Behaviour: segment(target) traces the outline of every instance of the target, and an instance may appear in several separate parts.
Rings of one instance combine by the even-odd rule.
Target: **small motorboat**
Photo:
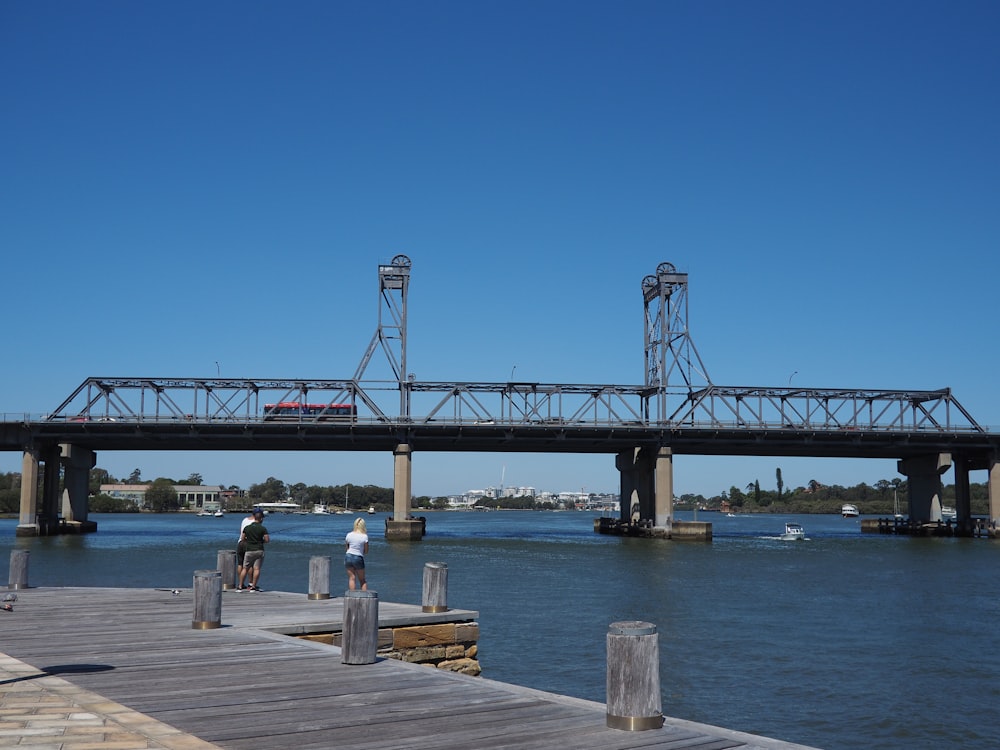
[[[220,518],[224,517],[224,511],[220,509],[214,512],[213,517]]]
[[[786,523],[784,532],[779,539],[786,541],[803,540],[805,539],[805,533],[803,528],[800,524],[794,523]]]
[[[369,515],[374,515],[376,512],[375,508],[372,504],[372,506],[369,506],[368,511],[367,511]]]
[[[849,503],[842,504],[841,514],[845,518],[855,517],[859,516],[858,508],[854,505]]]

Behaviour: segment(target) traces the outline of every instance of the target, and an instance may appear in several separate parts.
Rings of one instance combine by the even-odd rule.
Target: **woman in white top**
[[[365,575],[365,556],[368,552],[369,541],[367,533],[366,523],[363,518],[359,517],[354,520],[353,530],[347,534],[345,539],[346,545],[345,565],[348,575],[348,590],[355,590],[360,583],[360,590],[367,591],[367,585]]]

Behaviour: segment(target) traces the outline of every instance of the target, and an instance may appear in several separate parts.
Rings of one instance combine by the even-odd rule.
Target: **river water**
[[[994,657],[1000,626],[1000,600],[996,588],[1000,541],[898,538],[860,533],[860,520],[820,515],[699,516],[714,524],[713,543],[684,543],[595,535],[591,512],[503,512],[427,513],[427,537],[418,543],[386,543],[383,538],[384,514],[368,517],[371,546],[367,569],[371,587],[385,601],[420,603],[424,562],[446,562],[449,574],[448,604],[480,611],[480,660],[487,678],[605,702],[605,638],[610,622],[643,619],[659,630],[664,713],[673,716],[834,750],[853,748],[996,748],[994,722],[1000,699],[1000,662]],[[0,520],[0,574],[6,578],[11,549],[29,549],[30,586],[190,587],[194,570],[215,568],[218,550],[234,549],[241,516],[143,515],[94,514],[98,533],[82,536],[15,538],[16,520]],[[333,559],[333,594],[340,592],[342,543],[353,516],[271,515],[264,521],[272,536],[261,578],[261,588],[307,593],[309,557],[329,554]],[[804,525],[808,539],[791,543],[776,539],[787,519]]]

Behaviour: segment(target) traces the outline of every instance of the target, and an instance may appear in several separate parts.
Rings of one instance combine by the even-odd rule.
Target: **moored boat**
[[[852,517],[857,517],[859,514],[858,508],[854,505],[849,503],[842,504],[841,512],[843,517],[847,518]]]

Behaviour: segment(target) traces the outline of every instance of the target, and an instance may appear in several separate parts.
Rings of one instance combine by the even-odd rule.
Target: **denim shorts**
[[[365,565],[364,556],[347,553],[345,556],[345,568],[365,569]]]

